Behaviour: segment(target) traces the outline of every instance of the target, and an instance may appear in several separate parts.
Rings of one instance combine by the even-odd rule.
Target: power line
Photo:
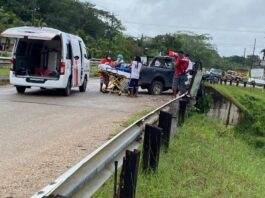
[[[129,21],[124,20],[123,23],[128,24],[143,25],[150,26],[154,26],[156,28],[166,27],[171,28],[187,29],[194,30],[205,30],[212,31],[229,32],[233,32],[248,33],[252,33],[265,34],[265,29],[264,31],[252,30],[245,30],[235,29],[217,28],[207,28],[195,27],[187,26],[169,25],[165,24],[151,23],[145,23],[141,22]]]
[[[233,32],[248,33],[252,33],[265,34],[265,30],[247,30],[239,29],[221,28],[208,28],[198,27],[184,26],[172,25],[153,23],[148,23],[132,21],[122,20],[124,24],[131,24],[142,25],[153,26],[157,28],[163,27],[176,28],[184,29],[199,30],[217,31],[224,32]],[[95,6],[101,7],[102,8],[106,10],[108,10],[112,12],[112,11],[114,11],[109,8],[105,7],[104,3],[106,2],[98,0],[95,3],[94,1]]]
[[[252,43],[252,45],[248,44],[243,45],[245,44],[243,44],[239,45],[241,44],[236,45],[238,44],[231,44],[225,45],[217,43],[211,43],[212,45],[216,45],[224,47],[251,47],[252,49],[253,45]],[[256,48],[264,48],[264,46],[256,46]]]

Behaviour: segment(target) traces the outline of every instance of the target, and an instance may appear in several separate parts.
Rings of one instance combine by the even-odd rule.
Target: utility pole
[[[112,12],[111,17],[111,24],[109,32],[109,40],[108,47],[109,51],[110,51],[112,43],[113,35],[114,21],[114,15]]]
[[[145,55],[144,54],[144,45],[143,47],[144,37],[142,33],[141,38],[141,56]]]
[[[243,59],[244,57],[243,64],[243,69],[245,67],[246,57],[246,48],[244,48],[244,52]]]
[[[253,53],[252,58],[252,62],[250,70],[254,67],[255,63],[254,57],[256,45],[256,37],[254,41]]]
[[[34,26],[35,21],[35,17],[36,13],[35,13],[37,8],[36,4],[36,0],[33,0],[32,3],[32,26]]]

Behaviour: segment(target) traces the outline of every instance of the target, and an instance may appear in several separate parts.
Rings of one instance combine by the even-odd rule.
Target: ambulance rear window
[[[71,45],[69,42],[67,45],[67,50],[66,59],[72,59],[72,50]]]

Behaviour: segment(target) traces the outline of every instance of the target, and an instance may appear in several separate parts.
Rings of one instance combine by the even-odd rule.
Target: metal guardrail
[[[11,57],[0,57],[0,64],[10,64]]]
[[[248,87],[259,88],[264,88],[265,90],[265,84],[260,84],[253,82],[242,81],[238,81],[230,80],[231,81],[223,80],[221,79],[217,81],[215,80],[216,81],[212,80],[207,80],[209,79],[205,80],[207,82],[211,84],[220,84],[234,86]]]
[[[113,164],[116,160],[122,161],[122,158],[126,149],[135,148],[140,144],[136,141],[140,137],[146,124],[153,124],[157,122],[160,110],[168,111],[172,114],[171,127],[171,135],[173,136],[176,132],[176,130],[178,119],[177,115],[179,102],[177,102],[185,96],[183,95],[172,100],[161,106],[135,122],[90,154],[77,164],[71,168],[57,179],[37,193],[32,196],[32,198],[51,197],[58,195],[68,197],[89,197],[112,175],[114,167]],[[192,85],[189,91],[191,96],[196,96],[199,88],[199,84],[202,78],[202,72],[198,71],[192,80]]]
[[[123,155],[124,151],[129,148],[135,148],[138,144],[136,140],[142,133],[144,129],[145,124],[154,124],[158,120],[159,112],[162,110],[170,110],[173,115],[172,121],[173,121],[172,125],[176,126],[171,129],[171,131],[176,131],[177,116],[176,116],[178,101],[184,96],[182,96],[172,100],[156,109],[145,116],[138,120],[111,139],[96,150],[90,154],[77,164],[71,168],[57,179],[53,182],[31,197],[34,198],[38,198],[59,195],[67,197],[89,197],[111,176],[113,169],[113,164],[116,159],[121,160]]]
[[[9,80],[9,76],[1,76],[0,74],[0,81],[3,80]]]
[[[97,67],[99,64],[101,59],[93,58],[91,58],[90,61],[90,66],[93,67]]]

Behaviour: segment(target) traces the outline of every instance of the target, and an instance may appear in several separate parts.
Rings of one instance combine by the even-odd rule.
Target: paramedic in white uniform
[[[142,69],[142,67],[141,58],[138,56],[137,55],[131,65],[131,73],[129,85],[129,89],[128,96],[132,96],[137,97],[138,95],[138,81],[140,77],[140,73]]]

